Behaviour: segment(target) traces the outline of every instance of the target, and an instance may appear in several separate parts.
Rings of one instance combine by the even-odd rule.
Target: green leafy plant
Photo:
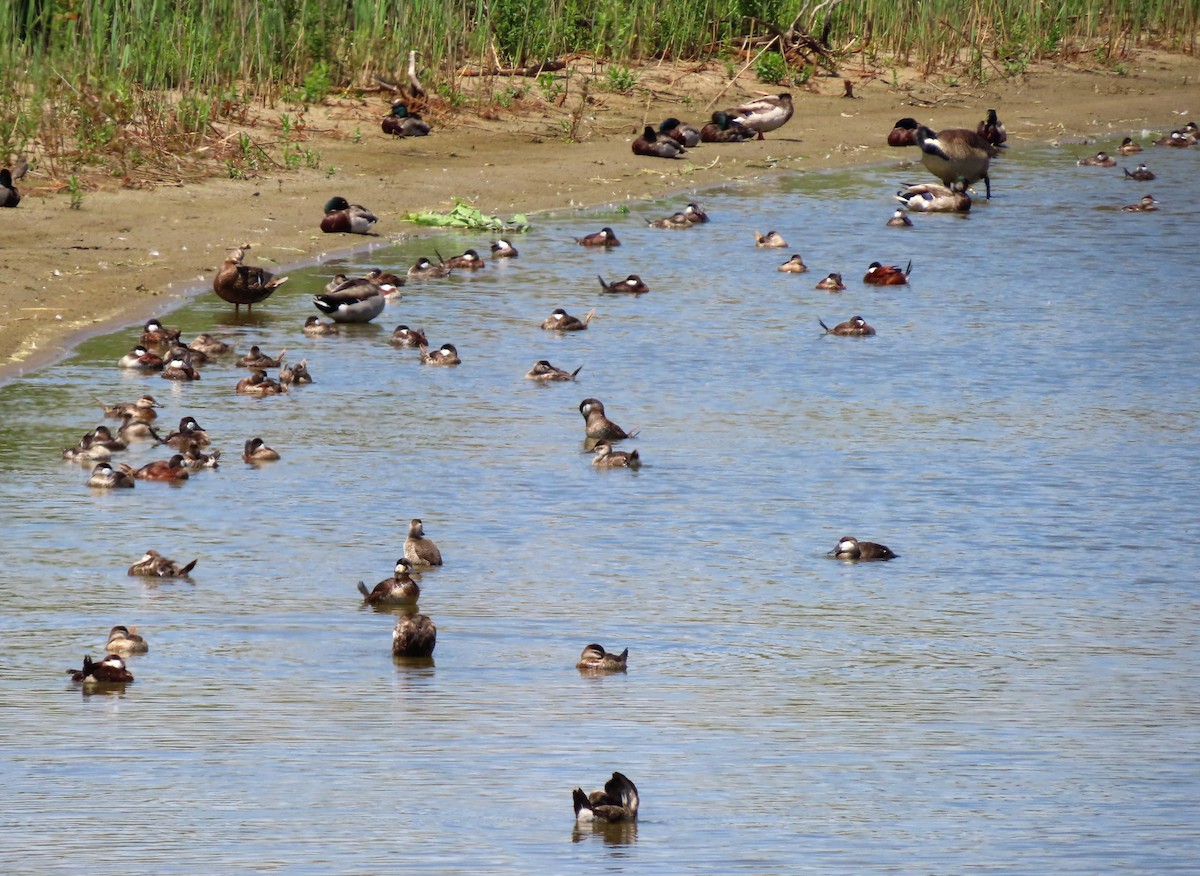
[[[489,216],[470,206],[460,199],[456,199],[455,207],[449,213],[441,213],[430,211],[408,214],[405,219],[419,225],[441,227],[465,228],[500,232],[527,231],[530,226],[526,217],[522,214],[515,215],[507,222],[495,217]]]
[[[72,174],[68,180],[67,190],[70,198],[69,207],[73,210],[78,210],[82,208],[83,200],[83,191],[81,182],[76,174]]]
[[[790,84],[785,81],[788,74],[786,61],[780,53],[773,51],[768,51],[761,54],[755,63],[755,74],[762,81],[766,83],[780,85]]]
[[[628,68],[616,66],[610,66],[607,71],[606,83],[609,90],[618,93],[627,93],[633,90],[637,83],[637,74]]]

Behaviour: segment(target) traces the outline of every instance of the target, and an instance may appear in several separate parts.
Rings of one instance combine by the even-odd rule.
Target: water
[[[86,341],[72,358],[0,389],[0,501],[4,509],[2,744],[4,868],[53,874],[119,865],[131,872],[376,872],[402,864],[415,872],[994,873],[1198,872],[1200,601],[1197,590],[1197,309],[1194,303],[1195,153],[1152,150],[1153,186],[1074,164],[1066,150],[1023,148],[996,163],[994,200],[965,218],[919,216],[915,230],[885,229],[895,183],[926,175],[893,167],[787,176],[699,193],[714,222],[680,233],[643,227],[681,204],[678,198],[610,213],[549,216],[517,241],[523,257],[441,283],[411,284],[377,322],[320,340],[300,335],[310,296],[333,274],[486,245],[482,235],[433,236],[300,272],[250,319],[205,293],[165,322],[309,360],[316,383],[275,399],[237,397],[232,363],[210,365],[191,386],[121,373],[111,364],[137,340],[137,328]],[[92,397],[129,401],[148,390],[164,403],[164,425],[193,414],[227,456],[180,488],[151,483],[107,496],[84,488],[87,467],[61,462],[58,452],[101,421]],[[421,608],[440,628],[433,665],[394,663],[389,652],[393,615],[361,609],[354,583],[389,576],[410,518],[420,515],[448,562],[422,578]],[[138,680],[119,695],[82,695],[64,675],[118,623],[138,624],[152,651],[129,662]],[[634,829],[575,830],[569,791],[599,787],[614,768],[638,783],[643,809]],[[584,454],[578,402],[591,395],[638,438],[642,471],[595,472]],[[464,365],[439,370],[386,343],[400,321],[458,346]],[[198,565],[191,582],[130,579],[124,570],[148,547]],[[886,542],[901,559],[850,566],[823,556],[844,533]],[[572,665],[588,641],[631,652],[627,675],[583,678]],[[873,291],[858,281],[869,262],[913,259],[911,286]],[[597,315],[588,331],[558,337],[537,328],[555,306]],[[534,385],[522,375],[540,357],[581,372],[577,384]],[[653,291],[638,299],[601,295],[597,281],[640,272]],[[824,337],[818,328],[860,313],[880,332],[869,340]],[[284,459],[256,469],[239,462],[241,443],[258,434]],[[609,253],[583,250],[571,239],[610,224],[625,244]],[[751,231],[777,228],[790,249],[756,251]],[[1165,203],[1155,215],[1118,212],[1148,190]],[[848,279],[840,296],[812,288],[833,269]],[[799,277],[774,271],[795,250],[812,269]],[[142,444],[117,458],[137,464],[167,455]]]

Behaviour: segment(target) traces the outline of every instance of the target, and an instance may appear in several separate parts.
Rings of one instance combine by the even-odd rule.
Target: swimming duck
[[[125,441],[150,439],[162,444],[161,439],[149,421],[142,419],[132,411],[124,416],[122,425],[118,430],[118,436]]]
[[[994,146],[999,147],[1006,143],[1007,135],[1005,127],[998,117],[995,109],[988,109],[986,118],[978,123],[976,133],[983,139]]]
[[[475,249],[467,249],[463,254],[451,257],[444,262],[445,267],[451,270],[460,269],[473,271],[480,269],[486,266],[486,262],[478,253]]]
[[[337,335],[341,332],[335,323],[322,321],[319,316],[309,316],[306,320],[302,328],[303,334],[308,337],[320,337]]]
[[[163,358],[165,363],[173,359],[180,359],[186,364],[197,369],[210,363],[211,359],[209,355],[200,350],[192,349],[177,342],[169,347]]]
[[[1158,209],[1158,202],[1154,199],[1152,195],[1146,195],[1141,198],[1139,202],[1124,206],[1122,210],[1128,212],[1152,212]]]
[[[428,340],[423,330],[410,328],[406,325],[401,324],[395,328],[388,343],[396,347],[410,349],[418,349],[423,346],[428,346]]]
[[[903,210],[897,208],[890,218],[885,222],[886,227],[912,227],[912,221]]]
[[[427,615],[414,613],[404,615],[398,618],[393,634],[392,652],[394,657],[415,658],[427,658],[431,656],[436,646],[436,625]]]
[[[213,450],[211,454],[204,454],[198,446],[190,445],[183,451],[184,463],[191,471],[198,471],[206,468],[211,469],[219,469],[219,459],[222,452],[218,449]]]
[[[124,488],[133,488],[135,484],[134,479],[125,472],[112,467],[108,462],[99,462],[93,469],[89,478],[86,483],[88,487],[101,489]]]
[[[820,320],[818,321],[827,334],[842,336],[859,337],[872,336],[876,334],[874,328],[868,325],[860,315],[854,315],[847,321],[837,324],[831,329]]]
[[[757,248],[785,248],[789,245],[777,231],[773,230],[764,235],[756,231],[754,233]]]
[[[112,450],[102,443],[94,442],[93,432],[89,432],[83,436],[75,446],[70,448],[64,448],[61,455],[63,460],[82,463],[106,461],[111,458]]]
[[[136,633],[136,627],[131,629],[123,625],[115,625],[110,631],[106,647],[107,652],[123,655],[148,653],[149,649],[148,645],[143,636]]]
[[[515,258],[519,256],[518,250],[509,242],[502,238],[490,243],[490,248],[493,258]]]
[[[453,344],[445,343],[439,349],[431,351],[427,346],[419,345],[421,363],[440,366],[454,366],[462,363]]]
[[[152,395],[145,394],[133,403],[117,403],[113,405],[109,405],[96,397],[96,402],[102,406],[105,417],[119,419],[123,419],[128,413],[148,422],[153,420],[158,416],[155,409],[160,406]]]
[[[729,114],[723,111],[717,111],[712,114],[711,121],[703,126],[700,131],[701,142],[743,142],[754,137],[756,133],[746,128],[736,120],[731,118]]]
[[[133,682],[134,678],[132,674],[126,667],[124,660],[118,654],[107,654],[100,662],[94,662],[90,656],[85,656],[82,669],[78,670],[67,670],[73,682],[88,685],[110,685],[125,684]]]
[[[20,202],[21,197],[14,184],[11,170],[8,168],[0,168],[0,208],[16,208]]]
[[[434,264],[427,258],[421,256],[415,264],[408,269],[407,274],[409,278],[424,279],[437,279],[446,277],[450,275],[451,270],[443,264]]]
[[[597,247],[612,247],[621,245],[619,240],[613,231],[610,227],[604,227],[598,232],[591,233],[579,238],[575,238],[576,242],[582,246]]]
[[[1130,137],[1125,137],[1118,148],[1118,152],[1123,155],[1128,155],[1142,152],[1143,148]]]
[[[672,117],[665,120],[660,124],[657,132],[660,137],[666,137],[676,141],[679,145],[689,148],[698,146],[701,142],[699,130],[690,125]]]
[[[193,381],[201,379],[199,371],[184,357],[175,356],[166,360],[159,376],[163,379],[178,381]]]
[[[970,129],[946,129],[936,132],[910,118],[903,118],[897,122],[888,138],[889,145],[894,146],[916,145],[921,149],[923,165],[947,186],[961,176],[967,185],[982,179],[985,183],[986,195],[990,200],[990,180],[989,171],[991,158],[999,154],[999,149]]]
[[[526,379],[545,382],[556,381],[573,381],[583,366],[581,366],[570,372],[552,365],[549,361],[544,359],[538,361],[525,376]]]
[[[404,137],[425,136],[430,133],[431,127],[418,113],[410,112],[403,100],[398,100],[392,103],[390,112],[384,118],[381,125],[383,132],[394,137]]]
[[[108,427],[104,425],[99,426],[82,436],[76,447],[80,449],[98,447],[110,452],[122,450],[127,448],[127,442],[121,438],[114,437]]]
[[[1154,141],[1154,145],[1167,146],[1175,148],[1185,148],[1192,144],[1192,140],[1181,131],[1177,130]]]
[[[971,197],[966,191],[966,183],[960,178],[947,186],[931,183],[912,185],[898,192],[895,197],[911,212],[930,212],[967,213],[971,209]]]
[[[142,558],[129,567],[127,575],[132,576],[170,578],[187,577],[197,564],[198,558],[182,566],[163,556],[155,550],[151,549],[146,552]]]
[[[350,204],[344,197],[336,196],[328,201],[324,207],[324,215],[320,223],[321,230],[326,233],[351,233],[365,235],[371,233],[373,225],[379,220],[371,211],[359,204]]]
[[[368,590],[363,580],[358,582],[358,590],[363,596],[364,605],[416,605],[420,594],[420,589],[417,583],[410,575],[412,564],[408,559],[401,557],[395,564],[393,576],[378,583],[372,590]]]
[[[233,351],[232,345],[214,338],[209,333],[200,333],[187,345],[189,349],[201,352],[210,358],[226,354]]]
[[[842,275],[839,273],[830,273],[827,277],[821,280],[817,283],[815,288],[826,291],[833,292],[837,292],[844,291],[846,288],[842,280]]]
[[[676,212],[670,216],[648,222],[649,227],[671,229],[683,229],[708,222],[709,218],[704,210],[693,203],[689,203],[684,210]]]
[[[333,291],[311,297],[315,307],[339,323],[366,323],[377,317],[383,310],[386,304],[386,294],[395,288],[389,285],[378,285],[370,281],[364,282],[349,280]]]
[[[904,269],[894,265],[886,266],[877,261],[870,264],[867,272],[863,279],[864,283],[871,285],[903,285],[908,283],[907,278],[911,272],[912,264],[910,260]]]
[[[628,647],[619,654],[609,652],[600,644],[593,643],[585,646],[575,667],[580,670],[602,672],[623,672],[627,670]]]
[[[673,159],[681,158],[685,151],[684,146],[666,135],[659,136],[652,126],[646,125],[643,134],[632,141],[632,150],[635,155]]]
[[[443,564],[442,557],[436,544],[424,534],[423,521],[419,518],[413,518],[410,522],[408,534],[404,543],[404,556],[414,567],[431,566],[439,566]]]
[[[165,327],[156,319],[150,319],[145,324],[141,336],[141,344],[146,347],[164,346],[178,342],[182,331],[178,329],[169,329]]]
[[[248,463],[256,463],[279,460],[281,456],[276,450],[266,445],[261,436],[246,440],[244,445],[243,460]]]
[[[214,278],[213,287],[216,294],[225,301],[235,304],[235,313],[240,312],[240,306],[245,304],[250,312],[253,305],[262,302],[272,295],[275,290],[287,282],[288,277],[278,277],[261,267],[242,264],[246,251],[252,247],[246,242],[239,247],[230,249],[226,259]]]
[[[577,822],[616,822],[636,820],[639,806],[639,797],[636,787],[627,777],[618,772],[613,772],[612,777],[606,782],[603,790],[597,790],[587,794],[580,788],[576,788],[572,793],[574,807]]]
[[[804,263],[802,257],[798,254],[793,254],[789,260],[778,266],[777,270],[781,272],[794,273],[803,273],[808,271],[808,267]]]
[[[891,549],[884,545],[872,542],[859,541],[853,537],[842,537],[828,555],[838,558],[857,561],[882,560],[889,560],[898,556]]]
[[[624,280],[614,281],[609,283],[602,276],[597,275],[602,291],[613,293],[627,293],[635,295],[647,294],[650,290],[637,274],[631,274]]]
[[[757,132],[757,139],[764,139],[763,134],[777,129],[787,122],[792,117],[794,108],[791,95],[787,92],[772,96],[765,96],[725,111],[729,117],[745,128]]]
[[[162,358],[156,354],[149,352],[145,346],[139,344],[119,359],[117,364],[121,368],[129,370],[152,371],[161,371],[164,366]]]
[[[313,383],[313,379],[308,369],[306,359],[303,359],[298,363],[286,366],[279,372],[279,382],[284,385],[304,385]]]
[[[271,357],[263,352],[258,345],[252,345],[248,353],[237,359],[235,364],[239,367],[253,370],[278,367],[282,362],[286,353],[286,348],[282,349],[278,357]]]
[[[193,416],[186,416],[181,419],[177,430],[169,434],[163,443],[171,447],[182,451],[193,445],[199,448],[207,447],[211,442],[209,435],[201,428]]]
[[[235,393],[263,397],[284,394],[288,393],[288,388],[277,381],[268,377],[265,370],[258,369],[250,375],[239,380],[235,386]]]
[[[156,481],[175,482],[185,480],[189,477],[188,469],[181,454],[175,454],[168,460],[159,460],[148,463],[135,470],[131,467],[123,464],[120,469],[138,479]]]
[[[1138,181],[1153,181],[1157,176],[1151,171],[1147,167],[1144,163],[1139,163],[1136,169],[1131,172],[1127,169],[1123,167],[1124,177]]]
[[[628,433],[606,417],[604,404],[596,398],[587,398],[580,402],[579,409],[585,420],[585,433],[588,439],[610,441],[621,440],[633,437],[637,434],[636,430]]]
[[[1095,155],[1083,158],[1078,160],[1077,164],[1080,166],[1101,167],[1114,167],[1117,163],[1115,159],[1102,150]]]
[[[638,450],[627,451],[617,451],[613,449],[611,443],[601,439],[593,446],[593,453],[592,466],[600,468],[622,468],[637,469],[641,467],[641,462]]]
[[[1184,134],[1190,141],[1194,145],[1200,138],[1200,125],[1190,120],[1180,129],[1180,133]]]
[[[577,331],[586,330],[595,310],[591,310],[582,320],[569,314],[562,308],[556,308],[541,324],[542,330],[555,331]]]

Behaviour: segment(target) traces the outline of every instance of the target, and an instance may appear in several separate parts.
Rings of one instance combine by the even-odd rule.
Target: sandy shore
[[[631,96],[595,91],[578,116],[578,143],[565,137],[578,101],[560,107],[527,99],[507,109],[444,118],[428,138],[391,140],[378,129],[387,100],[335,101],[309,112],[308,148],[321,155],[320,170],[283,171],[246,180],[218,179],[198,184],[132,191],[113,187],[89,190],[76,211],[58,182],[33,172],[19,184],[24,199],[16,210],[0,210],[1,263],[7,278],[0,291],[0,383],[65,354],[81,336],[167,312],[199,287],[206,290],[229,245],[252,242],[251,263],[281,265],[318,259],[364,243],[357,235],[323,235],[318,228],[323,202],[336,193],[368,206],[380,217],[379,234],[396,239],[422,230],[402,220],[410,211],[451,209],[455,196],[494,216],[570,209],[648,198],[782,169],[799,171],[915,158],[917,150],[889,150],[883,141],[897,118],[911,115],[935,128],[973,126],[990,106],[997,109],[1009,132],[1009,145],[1081,136],[1111,148],[1124,136],[1179,127],[1194,113],[1200,59],[1148,52],[1127,63],[1127,75],[1054,66],[984,86],[958,87],[939,81],[844,74],[854,82],[855,100],[843,98],[843,79],[819,77],[810,88],[794,89],[795,117],[766,140],[740,144],[705,144],[680,162],[634,157],[628,145],[643,124],[672,116],[699,123],[713,111],[775,88],[763,87],[748,74],[731,87],[715,67],[646,68],[638,72],[638,87]],[[1003,172],[992,180],[1002,193]]]

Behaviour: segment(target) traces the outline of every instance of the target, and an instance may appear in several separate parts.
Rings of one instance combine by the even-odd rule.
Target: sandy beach
[[[19,184],[23,199],[17,209],[0,210],[0,227],[5,243],[0,260],[8,281],[0,288],[0,383],[66,354],[81,336],[168,312],[189,294],[211,294],[211,280],[230,245],[252,243],[251,263],[277,266],[315,260],[364,244],[360,235],[323,235],[318,228],[324,201],[338,193],[378,214],[378,238],[395,239],[427,231],[403,220],[404,215],[421,210],[449,211],[456,197],[491,215],[561,211],[649,198],[780,170],[814,171],[843,165],[915,160],[916,150],[889,150],[884,141],[895,120],[910,115],[935,128],[974,126],[992,106],[1008,128],[1010,149],[1027,142],[1088,140],[1110,149],[1128,134],[1147,143],[1147,132],[1178,128],[1200,109],[1194,103],[1200,60],[1148,51],[1129,61],[1126,74],[1056,65],[979,86],[889,74],[842,72],[853,83],[854,99],[844,98],[844,78],[822,77],[792,91],[796,108],[792,121],[763,140],[739,144],[705,144],[677,162],[633,156],[629,145],[643,125],[674,116],[699,124],[713,111],[758,95],[784,90],[759,83],[748,72],[731,85],[718,65],[651,66],[638,70],[638,86],[629,95],[593,90],[585,103],[569,96],[562,107],[527,97],[506,108],[434,117],[435,131],[430,137],[395,140],[379,131],[386,96],[332,99],[307,111],[304,147],[320,155],[319,169],[280,170],[255,176],[134,190],[90,180],[79,209],[73,209],[62,182],[33,169]],[[264,111],[254,136],[270,137],[270,114]],[[1003,169],[993,175],[994,191],[1004,192]],[[492,80],[487,87],[499,91],[505,80]],[[531,88],[528,78],[513,85]]]

